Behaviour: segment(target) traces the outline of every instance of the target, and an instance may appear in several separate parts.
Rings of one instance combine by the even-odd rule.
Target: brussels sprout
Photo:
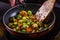
[[[36,31],[34,30],[31,32],[34,33]]]
[[[18,30],[19,28],[17,25],[16,29]]]
[[[48,25],[46,24],[44,24],[44,27],[48,27]]]
[[[13,21],[15,18],[14,17],[10,17],[9,20],[9,21]]]
[[[17,19],[21,19],[23,17],[19,14],[15,17],[17,17]]]
[[[16,31],[16,28],[13,28],[13,31]]]
[[[33,22],[31,20],[27,20],[27,24],[29,25]]]
[[[8,25],[10,28],[13,24],[14,23],[8,23]]]
[[[38,24],[34,23],[32,26],[35,28],[36,27],[38,27]]]
[[[39,30],[43,30],[44,28],[45,27],[40,27]]]
[[[24,23],[23,24],[23,28],[28,28],[30,26],[28,24]]]
[[[17,32],[22,32],[20,30]]]
[[[26,16],[27,19],[30,19],[28,18],[30,17]]]
[[[27,12],[23,10],[24,11],[20,11],[20,15],[24,17],[25,16],[27,16]]]
[[[22,32],[26,32],[26,30],[24,29],[22,29]]]
[[[20,31],[20,29],[18,25],[16,28],[16,31]]]
[[[18,25],[18,23],[16,22],[12,23],[15,25]]]
[[[15,28],[17,26],[12,25],[11,29],[12,28]]]
[[[34,15],[31,15],[30,18],[31,20],[35,20],[36,19]]]
[[[33,24],[34,24],[34,22],[30,23]]]
[[[17,19],[14,18],[13,21],[16,22],[17,22]]]
[[[19,20],[18,23],[22,23],[23,21],[24,20]]]
[[[26,19],[26,17],[23,17],[23,19]]]
[[[40,22],[38,23],[39,27],[43,26],[43,24],[44,23]]]
[[[29,25],[32,23],[28,22],[26,23]]]
[[[24,18],[23,21],[23,23],[26,23],[27,22]]]
[[[28,13],[28,15],[32,15],[32,11],[29,10]]]

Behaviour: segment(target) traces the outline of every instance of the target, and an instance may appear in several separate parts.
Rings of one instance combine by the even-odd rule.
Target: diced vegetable
[[[32,32],[32,28],[28,27],[30,28],[26,28],[26,32]]]

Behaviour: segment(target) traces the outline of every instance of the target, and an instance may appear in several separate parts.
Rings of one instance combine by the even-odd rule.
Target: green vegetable
[[[32,11],[29,10],[28,13],[28,15],[32,15]]]
[[[21,22],[22,24],[23,20],[22,19],[18,21],[20,23]]]
[[[16,31],[16,28],[13,28],[14,31]]]
[[[23,19],[26,19],[26,17],[23,17]]]
[[[35,23],[33,22],[32,22],[31,25]]]
[[[9,21],[13,21],[15,18],[14,17],[10,17],[9,20]]]
[[[28,28],[30,26],[28,24],[24,23],[23,24],[23,28]]]
[[[34,33],[36,31],[34,30],[31,32]]]
[[[26,16],[27,19],[30,19],[28,18],[30,17]]]
[[[10,28],[13,24],[14,23],[8,23],[8,25]]]
[[[15,28],[17,26],[12,25],[11,29],[12,28]]]
[[[38,24],[40,27],[44,25],[42,24],[44,23],[40,22]]]
[[[43,30],[44,28],[45,27],[40,27],[39,30]]]
[[[46,24],[44,24],[44,27],[48,27],[48,25]]]
[[[22,32],[20,30],[17,32]]]
[[[19,14],[15,17],[17,17],[17,19],[21,19],[23,17]]]
[[[29,25],[32,23],[28,22],[26,23]]]
[[[18,30],[19,28],[17,25],[16,29]]]
[[[12,23],[15,25],[18,25],[18,23],[16,22]]]
[[[32,26],[35,28],[36,27],[38,27],[38,24],[34,23]]]
[[[24,18],[23,21],[23,23],[26,23],[27,22]]]
[[[24,30],[23,28],[22,32],[26,32],[25,28]]]

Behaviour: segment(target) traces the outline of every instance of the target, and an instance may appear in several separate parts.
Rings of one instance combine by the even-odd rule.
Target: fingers
[[[20,4],[21,3],[25,0],[19,0]]]
[[[9,0],[12,7],[16,6],[15,5],[15,0]],[[25,0],[19,0],[20,4],[21,3]]]
[[[15,0],[9,0],[12,7],[15,6]]]

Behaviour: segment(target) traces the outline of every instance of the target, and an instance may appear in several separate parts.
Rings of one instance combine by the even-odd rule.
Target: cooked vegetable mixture
[[[9,21],[7,25],[12,29],[17,32],[30,33],[38,32],[42,30],[47,27],[48,27],[48,25],[38,21],[32,13],[33,12],[29,10],[27,11],[21,10],[23,11],[20,11],[14,18],[14,16],[9,18]]]

